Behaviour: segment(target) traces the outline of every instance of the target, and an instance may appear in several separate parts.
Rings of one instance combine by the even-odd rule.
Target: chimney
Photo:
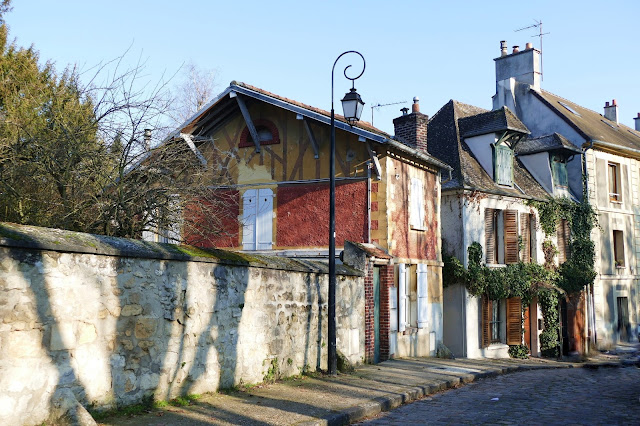
[[[406,108],[402,108],[403,115],[393,120],[395,135],[399,141],[413,148],[426,152],[427,150],[427,128],[428,116],[419,112],[419,98],[414,96],[413,100],[412,111],[409,115]]]
[[[640,111],[637,116],[637,117],[634,118],[635,124],[635,129],[636,131],[640,131]]]
[[[618,107],[615,99],[613,99],[611,105],[607,101],[605,104],[604,111],[604,115],[608,120],[613,121],[618,124]]]
[[[501,56],[495,59],[497,89],[500,81],[504,87],[509,85],[504,80],[514,79],[516,83],[520,83],[530,85],[536,91],[540,91],[540,79],[541,75],[540,60],[540,51],[536,49],[528,42],[526,50],[519,51],[519,46],[513,46],[513,50],[511,54],[507,54],[507,45],[505,41],[500,41],[500,48]],[[498,108],[503,106],[499,104]]]
[[[150,151],[151,139],[152,132],[151,129],[144,129],[144,139],[145,149],[146,151]]]

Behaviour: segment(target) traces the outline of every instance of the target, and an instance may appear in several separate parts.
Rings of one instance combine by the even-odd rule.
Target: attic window
[[[557,187],[568,188],[568,179],[566,163],[566,159],[560,156],[556,155],[551,155],[551,166],[554,186]]]
[[[495,182],[500,185],[512,186],[513,174],[513,151],[507,146],[503,144],[495,145],[494,154],[494,170]]]
[[[258,135],[260,146],[264,145],[279,144],[280,142],[278,129],[273,123],[268,120],[260,119],[256,119],[254,123]],[[255,146],[248,128],[245,126],[240,137],[240,141],[238,147],[242,148],[245,147],[253,147]]]
[[[618,130],[618,128],[612,124],[612,123],[607,120],[601,120],[602,122],[606,124],[610,127],[615,130]]]
[[[577,112],[577,111],[567,104],[559,101],[560,106],[561,105],[569,111],[575,115],[579,117],[581,117],[580,113]]]

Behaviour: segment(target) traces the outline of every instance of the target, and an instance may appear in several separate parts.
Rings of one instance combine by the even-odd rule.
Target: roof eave
[[[390,146],[412,155],[426,162],[427,163],[442,169],[449,170],[453,170],[453,168],[447,164],[419,150],[410,147],[400,142],[396,141],[392,139],[389,139],[385,142]]]

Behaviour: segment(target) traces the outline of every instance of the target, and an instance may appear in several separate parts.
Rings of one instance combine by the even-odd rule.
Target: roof
[[[625,149],[640,152],[640,132],[634,130],[622,124],[619,124],[607,119],[601,114],[567,100],[544,90],[540,92],[531,89],[533,94],[546,104],[560,116],[566,122],[580,134],[589,142],[600,143],[614,149]]]
[[[239,94],[265,102],[327,125],[331,124],[331,116],[330,112],[281,96],[242,82],[232,81],[224,91],[211,101],[174,131],[168,138],[177,138],[182,133],[192,134],[196,136],[206,133],[216,125],[221,123],[231,115],[237,113],[236,101],[232,97],[232,93]],[[392,139],[392,136],[364,121],[360,121],[351,126],[342,115],[335,114],[335,124],[336,128],[352,133],[374,142],[392,147],[402,151],[438,168],[451,169],[448,165],[425,152],[413,149]]]
[[[553,133],[553,134],[527,139],[518,143],[515,150],[517,155],[526,155],[549,151],[567,151],[574,154],[582,152],[580,148],[576,146],[565,137],[557,133]]]
[[[506,117],[514,116],[509,109],[494,114],[490,111],[450,99],[431,119],[428,124],[427,143],[429,153],[451,165],[453,169],[453,179],[443,184],[442,190],[464,189],[477,190],[485,192],[524,198],[544,199],[548,197],[547,193],[533,177],[516,157],[514,164],[514,188],[498,185],[482,167],[468,147],[461,133],[461,128],[465,129],[470,134],[484,134],[475,132],[469,123],[477,122],[483,128],[482,132],[491,132],[490,128],[496,128],[495,123]],[[514,130],[524,133],[525,126],[517,125],[515,121],[505,122],[505,128],[512,126],[510,130]]]
[[[528,129],[516,116],[508,107],[503,107],[499,109],[465,117],[459,119],[458,124],[461,136],[468,137],[511,130],[527,134],[531,134]]]

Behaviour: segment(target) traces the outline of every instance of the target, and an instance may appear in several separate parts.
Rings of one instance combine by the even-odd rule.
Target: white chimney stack
[[[611,104],[607,101],[604,108],[604,114],[605,118],[618,124],[618,107],[615,99],[613,99]]]

